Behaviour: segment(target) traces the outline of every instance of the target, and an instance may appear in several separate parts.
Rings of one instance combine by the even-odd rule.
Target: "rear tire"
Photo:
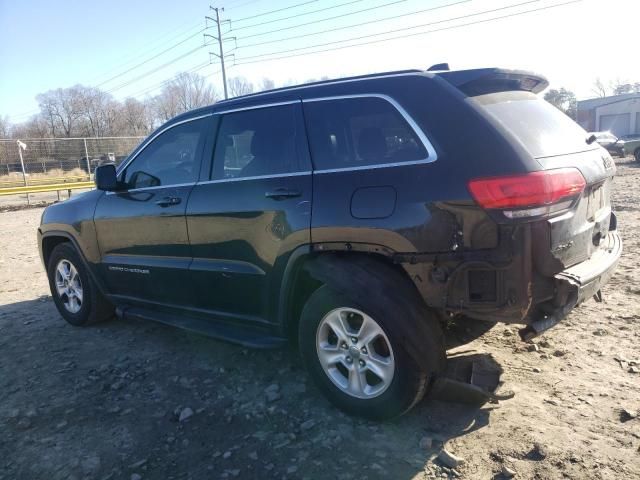
[[[443,336],[438,322],[416,298],[397,287],[389,286],[387,295],[368,295],[364,301],[356,292],[338,291],[325,284],[314,292],[308,300],[302,312],[298,340],[303,361],[316,385],[333,404],[345,412],[375,420],[383,420],[399,416],[411,409],[423,397],[436,375],[444,369],[445,355]],[[419,359],[416,354],[408,345],[420,345]]]
[[[634,155],[636,162],[640,163],[640,148],[638,149],[635,150]]]
[[[91,278],[83,261],[73,246],[69,243],[63,243],[56,246],[51,253],[48,263],[47,271],[51,293],[60,315],[69,323],[75,326],[84,326],[108,319],[114,314],[114,307],[100,292]]]

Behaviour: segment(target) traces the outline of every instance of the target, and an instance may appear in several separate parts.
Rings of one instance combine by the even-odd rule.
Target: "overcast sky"
[[[333,77],[409,68],[424,68],[446,60],[454,69],[493,66],[532,70],[546,75],[553,86],[570,88],[581,98],[592,97],[591,85],[598,76],[607,84],[614,81],[640,81],[640,63],[637,56],[640,0],[584,0],[564,5],[569,0],[230,0],[222,1],[224,24],[225,45],[230,54],[228,76],[242,75],[257,83],[263,77],[273,78],[277,85],[325,76]],[[18,1],[0,0],[0,115],[8,115],[13,122],[24,121],[39,108],[34,95],[48,90],[78,84],[97,86],[120,98],[134,96],[141,99],[152,94],[177,72],[194,69],[207,76],[221,94],[222,87],[218,61],[208,66],[209,53],[218,47],[203,47],[204,16],[213,14],[205,0],[156,0],[152,2],[113,0],[106,2],[71,0],[40,0]]]

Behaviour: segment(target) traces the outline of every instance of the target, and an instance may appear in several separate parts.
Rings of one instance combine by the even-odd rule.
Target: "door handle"
[[[181,202],[181,198],[177,197],[175,197],[167,196],[155,202],[156,205],[163,207],[180,204]]]
[[[265,198],[271,198],[275,200],[280,200],[288,198],[293,198],[301,196],[303,194],[297,190],[292,190],[284,188],[278,188],[277,190],[265,192]]]

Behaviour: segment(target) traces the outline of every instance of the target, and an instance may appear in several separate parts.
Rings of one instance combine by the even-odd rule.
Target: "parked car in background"
[[[636,134],[634,135],[627,135],[621,140],[623,149],[623,156],[633,155],[636,161],[640,163],[640,134]]]
[[[96,189],[46,208],[36,234],[56,307],[67,322],[80,327],[116,315],[125,318],[154,320],[255,348],[295,344],[312,379],[333,403],[348,412],[379,420],[400,415],[415,405],[444,370],[446,349],[441,324],[457,316],[483,321],[521,324],[520,336],[527,341],[559,323],[577,304],[596,296],[615,270],[622,248],[610,202],[615,166],[610,156],[571,119],[537,95],[549,82],[534,73],[489,68],[461,71],[400,71],[320,82],[239,97],[183,114],[162,125],[117,168],[111,163],[96,168]]]
[[[589,132],[588,134],[589,136],[594,135],[596,138],[596,142],[608,151],[610,154],[622,157],[624,155],[622,142],[620,142],[618,138],[610,132]]]

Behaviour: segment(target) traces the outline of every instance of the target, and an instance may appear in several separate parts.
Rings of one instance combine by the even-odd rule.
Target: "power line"
[[[250,38],[269,34],[292,29],[303,27],[303,26],[314,25],[318,23],[345,17],[381,8],[388,6],[394,5],[400,3],[406,2],[408,0],[396,0],[374,7],[370,7],[363,9],[334,16],[305,23],[281,28],[268,31],[264,32],[257,33],[245,36],[244,38]]]
[[[234,64],[237,65],[242,65],[282,59],[288,59],[294,57],[344,49],[371,44],[386,42],[404,38],[408,38],[432,33],[475,25],[536,12],[582,2],[584,0],[572,0],[567,2],[514,13],[488,19],[479,20],[462,24],[444,27],[424,32],[420,32],[388,38],[358,43],[352,45],[348,45],[319,50],[315,51],[277,57],[244,61]],[[283,52],[274,52],[263,56],[279,54]],[[310,46],[304,48],[314,48],[322,45]],[[355,40],[353,39],[348,39],[341,42]],[[255,58],[259,56],[244,58]],[[375,34],[377,36],[383,34]],[[239,60],[243,60],[241,57]]]
[[[184,58],[188,56],[205,47],[207,45],[201,45],[197,47],[155,68],[144,73],[113,88],[106,91],[106,93],[111,93],[125,87],[142,79]]]
[[[172,77],[164,80],[151,86],[133,93],[124,97],[131,97],[136,98],[147,93],[169,84],[176,78],[176,74]],[[186,70],[184,73],[194,73],[199,71],[206,67],[211,66],[210,62],[205,62]],[[220,72],[218,71],[213,73],[215,74]]]
[[[142,53],[135,55],[124,62],[113,67],[97,77],[92,77],[96,80],[106,76],[117,70],[130,64],[152,52],[158,49],[160,46],[165,45],[181,37],[196,28],[201,28],[202,22],[199,22],[195,24],[191,24],[191,26],[186,29],[180,27],[172,30],[156,38],[156,40],[166,37],[179,30],[183,30],[179,34],[172,36],[166,41],[162,41],[152,48],[146,50]],[[155,40],[150,43],[157,43]]]
[[[172,60],[153,69],[133,79],[124,82],[117,86],[104,92],[109,94],[133,84],[151,74],[155,73],[160,70],[184,58],[205,47],[205,45],[201,45],[177,57]],[[29,117],[40,112],[39,108],[30,111],[16,115],[11,115],[12,119]],[[97,87],[108,82],[104,82],[95,86]],[[208,61],[205,65],[209,65]]]
[[[319,1],[320,0],[309,0],[304,2],[289,6],[265,12],[258,14],[240,18],[241,19],[234,20],[234,22],[241,22],[250,19],[268,15],[291,9]]]
[[[325,11],[330,10],[355,3],[358,3],[364,0],[353,0],[340,4],[334,5],[311,11],[303,12],[301,13],[267,21],[249,25],[238,27],[240,28],[231,28],[231,31],[236,31],[244,29],[268,24],[308,15]],[[236,19],[235,23],[239,22]]]
[[[370,24],[392,20],[407,16],[414,15],[449,7],[464,3],[467,3],[473,0],[461,0],[456,2],[426,9],[411,12],[394,16],[382,18],[350,25],[323,30],[318,32],[314,32],[277,39],[256,43],[245,45],[239,45],[236,49],[246,48],[256,46],[261,46],[267,44],[277,43],[289,40],[302,38],[347,29],[353,28]]]
[[[236,9],[253,3],[255,3],[259,0],[249,0],[249,1],[237,5],[233,5],[229,7],[224,7],[227,8],[228,10],[232,9]]]
[[[204,28],[166,49],[142,62],[96,85],[94,86],[99,87],[132,71],[163,55],[169,51],[185,43],[198,35],[203,32],[207,28]]]
[[[440,20],[423,24],[377,33],[369,34],[351,38],[323,43],[309,46],[290,49],[270,53],[244,57],[238,60],[244,60],[258,58],[271,55],[278,55],[284,53],[296,52],[308,49],[333,45],[356,40],[360,40],[373,37],[400,32],[433,25],[441,23],[445,23],[449,22],[486,14],[513,8],[533,3],[539,2],[541,0],[527,0],[527,1],[480,12]]]

